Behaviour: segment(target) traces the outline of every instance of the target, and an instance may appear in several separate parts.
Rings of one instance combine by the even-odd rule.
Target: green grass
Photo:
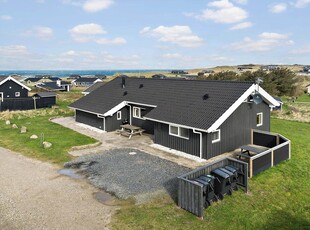
[[[302,94],[304,95],[299,96],[297,100],[297,102],[310,102],[310,95],[306,94]]]
[[[292,159],[261,173],[251,179],[249,183],[250,194],[246,194],[241,191],[235,192],[232,196],[228,196],[222,201],[214,204],[205,211],[205,215],[203,220],[198,219],[193,215],[179,208],[171,200],[161,198],[149,204],[136,206],[130,205],[121,209],[114,217],[111,225],[113,229],[219,229],[309,229],[310,225],[310,181],[309,177],[310,173],[310,124],[276,119],[272,119],[272,131],[277,132],[289,138],[292,142]]]
[[[49,121],[48,119],[52,117],[65,116],[71,116],[74,114],[72,110],[68,109],[68,105],[82,96],[80,88],[71,92],[57,93],[57,101],[58,109],[43,109],[22,111],[4,112],[0,113],[0,146],[6,148],[19,152],[27,156],[43,160],[46,160],[53,163],[62,164],[72,158],[68,153],[68,151],[71,147],[95,143],[96,140],[78,133],[62,126]],[[44,149],[41,145],[41,134],[44,134],[44,140],[52,143],[52,147],[49,149]],[[16,123],[19,129],[14,129],[9,125],[5,125],[5,120],[10,120],[11,124]],[[21,134],[20,131],[20,126],[26,126],[29,131],[25,134]],[[33,134],[37,135],[39,138],[35,140],[31,140],[30,137]]]

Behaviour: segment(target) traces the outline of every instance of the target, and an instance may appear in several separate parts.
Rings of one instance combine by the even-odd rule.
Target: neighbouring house
[[[27,85],[30,86],[35,86],[36,84],[50,82],[55,82],[61,79],[57,77],[53,77],[44,75],[38,75],[35,77],[26,78],[23,82]]]
[[[304,66],[303,68],[303,72],[306,73],[310,73],[310,66]]]
[[[273,96],[273,97],[279,104],[279,106],[271,107],[271,110],[278,110],[282,111],[282,107],[284,103],[283,102],[281,98]]]
[[[271,71],[280,69],[280,67],[276,65],[265,65],[260,67],[262,71]]]
[[[36,100],[35,106],[36,104],[36,109],[39,108],[50,108],[54,105],[56,105],[56,93],[52,92],[39,92],[41,93],[37,93],[32,96],[33,99]]]
[[[102,80],[96,77],[81,77],[72,81],[72,84],[76,86],[87,87],[88,87],[98,82],[102,82]]]
[[[47,102],[48,99],[39,95],[32,97],[28,96],[29,91],[31,91],[31,89],[15,79],[11,77],[1,78],[0,76],[0,111],[11,110],[28,110],[32,109],[50,107],[50,102]]]
[[[83,91],[82,94],[85,96],[92,92],[100,87],[106,83],[104,82],[98,82],[94,84]]]
[[[310,95],[310,85],[309,83],[306,87],[306,93]]]
[[[183,70],[172,70],[171,73],[174,74],[187,74],[189,73]]]
[[[277,101],[257,84],[250,82],[222,81],[192,81],[168,79],[164,80],[158,79],[116,78],[68,106],[75,110],[75,117],[76,121],[108,132],[116,130],[127,120],[130,124],[141,127],[148,133],[153,135],[154,143],[165,147],[183,152],[204,159],[208,159],[226,152],[234,150],[242,145],[251,143],[251,130],[254,129],[266,131],[270,131],[270,107],[279,106]]]
[[[39,83],[35,85],[36,87],[41,88],[47,91],[65,91],[69,92],[70,90],[71,83],[70,82],[62,81],[59,78],[59,80],[51,82],[45,82]]]
[[[166,79],[167,78],[166,75],[162,74],[156,74],[151,76],[153,77],[151,78],[156,79]]]

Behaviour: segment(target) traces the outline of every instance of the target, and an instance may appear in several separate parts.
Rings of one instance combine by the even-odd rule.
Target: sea
[[[45,75],[62,78],[63,77],[68,77],[71,75],[79,75],[83,77],[94,76],[111,76],[115,74],[136,73],[138,77],[139,76],[143,76],[143,73],[148,72],[169,72],[172,70],[156,69],[134,69],[128,70],[122,69],[124,70],[0,70],[0,76],[4,76],[17,75],[25,78]]]

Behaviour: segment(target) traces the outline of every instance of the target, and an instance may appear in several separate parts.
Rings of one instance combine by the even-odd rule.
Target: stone
[[[10,120],[6,120],[5,123],[6,125],[10,125],[11,124]]]
[[[51,146],[53,145],[49,142],[44,141],[42,144],[43,144],[43,146],[45,149],[53,147]]]
[[[32,135],[31,134],[30,139],[38,139],[38,136],[36,135]]]
[[[12,127],[13,129],[17,129],[19,127],[15,124],[13,124]]]
[[[27,132],[27,128],[24,126],[22,126],[21,129],[21,133],[26,133]]]

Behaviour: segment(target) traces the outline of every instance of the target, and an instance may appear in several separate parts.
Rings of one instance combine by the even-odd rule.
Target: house
[[[33,95],[32,98],[36,101],[35,106],[36,104],[36,108],[34,109],[43,108],[50,108],[54,105],[56,104],[56,94],[53,92],[41,92]]]
[[[273,96],[273,97],[279,104],[279,106],[271,107],[271,110],[278,110],[282,111],[282,107],[284,103],[283,102],[281,98]]]
[[[304,66],[303,68],[303,72],[306,73],[310,73],[310,66]]]
[[[260,67],[262,71],[271,71],[280,69],[280,67],[276,65],[264,65],[266,66],[262,66]]]
[[[84,96],[92,92],[98,88],[105,84],[105,82],[98,82],[94,84],[83,91],[82,93]]]
[[[183,70],[172,70],[171,73],[174,74],[187,74],[189,73]]]
[[[222,81],[192,81],[168,79],[164,80],[158,79],[116,78],[91,93],[73,103],[69,107],[75,110],[75,118],[77,122],[86,124],[108,132],[119,129],[121,124],[127,119],[130,124],[144,128],[148,134],[152,134],[154,143],[171,149],[184,152],[200,158],[207,159],[235,149],[245,144],[251,143],[251,129],[270,131],[270,107],[280,105],[277,101],[257,84],[250,82]]]
[[[28,91],[31,91],[31,89],[21,83],[13,78],[14,77],[7,76],[9,77],[0,77],[0,99],[2,103],[5,99],[20,98],[28,97]]]
[[[35,86],[36,84],[48,82],[56,82],[56,81],[61,79],[57,77],[53,77],[46,75],[38,75],[35,77],[26,78],[23,82],[25,82],[25,84],[31,86]]]
[[[306,93],[310,95],[310,85],[309,83],[306,87]]]
[[[70,91],[70,89],[71,83],[69,82],[62,81],[60,80],[56,80],[58,81],[49,82],[45,82],[39,83],[35,85],[36,87],[41,88],[47,91]]]
[[[151,76],[153,77],[151,78],[156,79],[166,79],[167,78],[166,75],[162,74],[156,74]]]
[[[81,77],[72,81],[72,84],[76,86],[87,87],[88,87],[98,82],[102,82],[102,80],[98,78],[94,77]]]
[[[23,81],[26,85],[33,86],[41,80],[41,78],[35,77],[31,77],[27,78]]]

